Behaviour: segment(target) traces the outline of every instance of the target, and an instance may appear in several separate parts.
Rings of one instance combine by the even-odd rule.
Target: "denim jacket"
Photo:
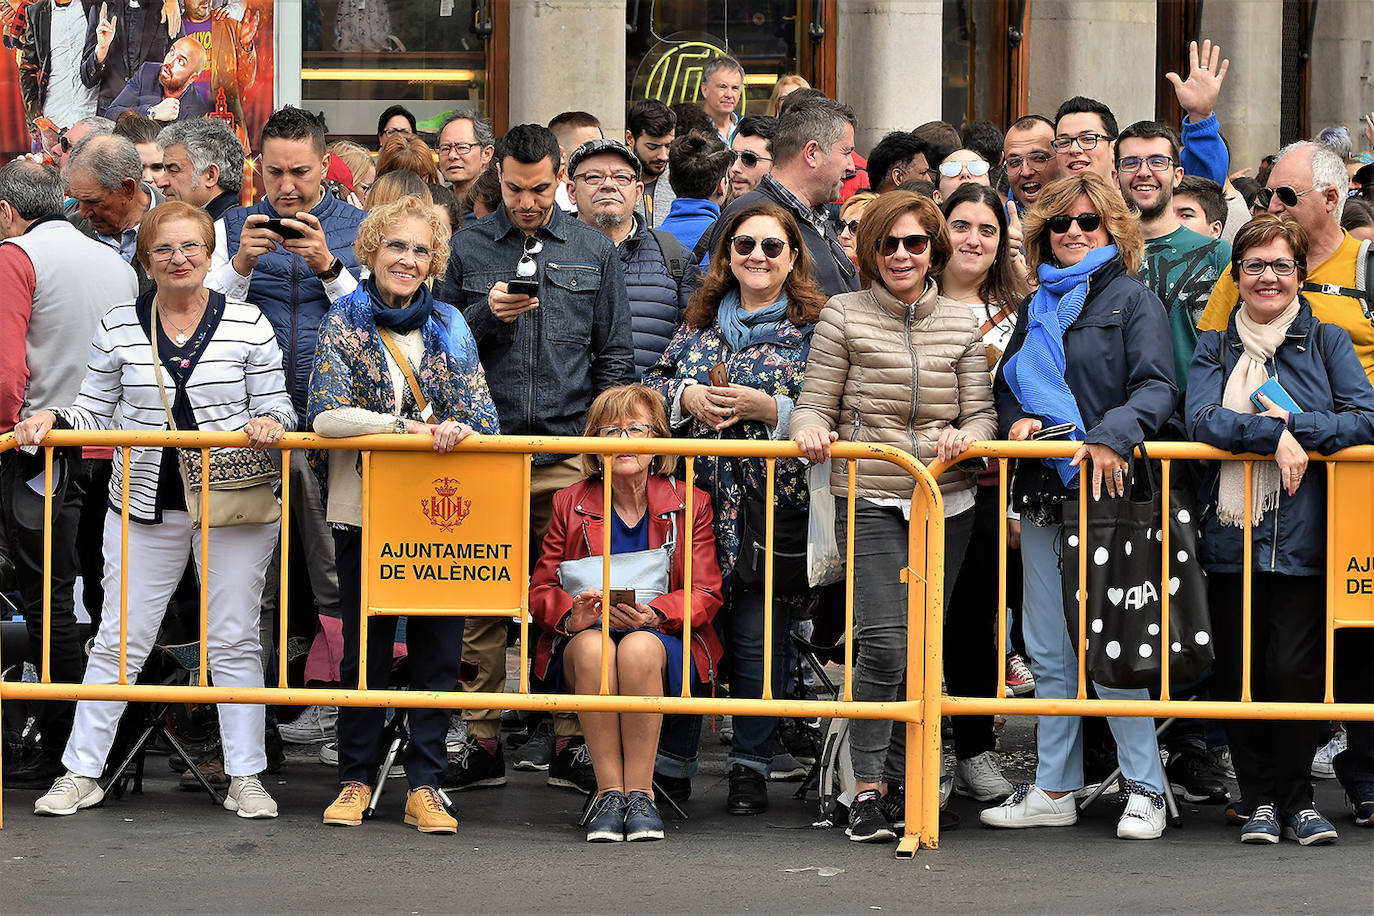
[[[605,389],[635,381],[630,315],[620,259],[614,246],[602,233],[554,207],[550,221],[535,233],[544,246],[534,258],[539,268],[538,306],[506,324],[493,316],[486,298],[495,282],[511,280],[523,251],[525,235],[510,223],[504,207],[454,234],[448,270],[435,288],[435,298],[458,307],[474,336],[500,420],[501,432],[512,435],[582,435],[590,402]],[[535,455],[535,465],[553,464],[563,456]]]

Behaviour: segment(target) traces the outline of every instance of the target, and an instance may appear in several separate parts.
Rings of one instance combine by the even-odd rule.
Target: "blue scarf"
[[[369,277],[364,283],[373,318],[377,326],[394,330],[400,333],[409,333],[423,327],[434,311],[434,298],[428,286],[422,283],[412,299],[411,303],[403,308],[395,308],[387,305],[380,295],[375,283],[375,278]]]
[[[1022,347],[1007,360],[1004,377],[1026,413],[1044,418],[1047,425],[1072,423],[1075,428],[1069,439],[1083,442],[1085,435],[1080,410],[1066,380],[1066,359],[1062,334],[1080,316],[1088,290],[1088,277],[1118,255],[1116,245],[1092,249],[1078,264],[1063,269],[1042,263],[1038,270],[1040,285],[1029,306],[1028,330]],[[1071,489],[1078,488],[1078,469],[1070,465],[1070,458],[1050,458],[1045,462],[1055,468],[1065,486]]]
[[[743,308],[739,289],[732,289],[723,296],[718,308],[717,319],[722,335],[732,352],[738,352],[751,345],[777,338],[776,327],[786,316],[789,299],[784,290],[776,302],[758,311],[748,312]]]

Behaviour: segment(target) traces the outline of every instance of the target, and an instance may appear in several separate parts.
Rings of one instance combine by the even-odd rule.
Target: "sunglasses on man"
[[[746,150],[733,150],[732,148],[731,152],[734,158],[740,162],[745,168],[752,169],[757,167],[761,161],[772,162],[773,158],[761,156],[754,152]]]
[[[1273,198],[1277,197],[1285,207],[1293,207],[1297,206],[1299,198],[1317,189],[1315,185],[1304,190],[1299,191],[1289,186],[1279,186],[1275,188],[1261,188],[1256,196],[1256,204],[1267,210]]]

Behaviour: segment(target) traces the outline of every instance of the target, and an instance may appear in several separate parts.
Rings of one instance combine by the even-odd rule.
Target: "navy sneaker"
[[[1347,790],[1346,796],[1351,806],[1356,824],[1361,827],[1374,828],[1374,782],[1358,782],[1352,784]]]
[[[1240,839],[1242,843],[1253,844],[1278,844],[1280,837],[1280,828],[1278,823],[1276,807],[1272,804],[1259,804],[1249,817],[1242,830]]]
[[[1333,825],[1314,808],[1307,808],[1288,818],[1283,829],[1284,838],[1295,840],[1302,845],[1325,845],[1333,842],[1339,837]]]
[[[568,788],[588,794],[597,790],[597,782],[589,751],[584,738],[579,736],[571,738],[561,751],[555,750],[548,766],[547,784],[556,787]]]
[[[625,820],[627,800],[623,793],[613,790],[598,797],[593,806],[590,818],[587,824],[587,842],[622,842],[625,838]]]
[[[664,824],[653,799],[643,792],[636,790],[629,793],[628,802],[623,821],[624,837],[629,842],[660,840],[664,838]]]

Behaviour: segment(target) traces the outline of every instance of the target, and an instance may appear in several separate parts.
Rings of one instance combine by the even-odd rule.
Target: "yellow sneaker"
[[[364,784],[356,782],[348,782],[343,785],[337,798],[324,812],[323,823],[327,825],[360,826],[363,814],[371,800],[371,789]]]
[[[433,833],[456,834],[458,821],[445,810],[442,799],[439,794],[433,787],[423,786],[408,793],[404,819],[404,823],[417,827],[420,832]]]

